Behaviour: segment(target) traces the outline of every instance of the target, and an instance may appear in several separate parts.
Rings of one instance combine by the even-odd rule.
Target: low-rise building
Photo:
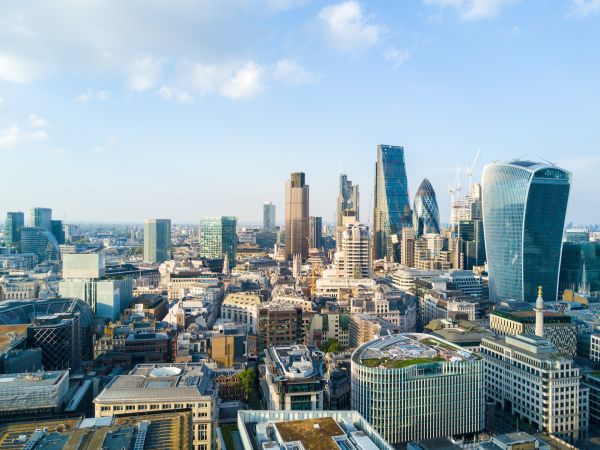
[[[363,313],[358,314],[353,314],[350,316],[349,331],[349,347],[353,349],[374,339],[390,334],[397,333],[400,331],[399,327],[388,321],[377,316]]]
[[[38,415],[43,416],[54,414],[62,410],[63,404],[69,385],[69,371],[53,371],[0,375],[0,416],[26,416],[30,417]]]
[[[301,308],[295,305],[272,303],[262,303],[259,308],[258,329],[258,340],[257,349],[259,353],[264,351],[268,346],[280,346],[300,344],[303,343],[303,316]]]
[[[248,333],[252,334],[256,334],[258,330],[258,313],[261,302],[261,298],[257,293],[243,292],[228,294],[221,306],[221,318],[229,319],[246,326]]]

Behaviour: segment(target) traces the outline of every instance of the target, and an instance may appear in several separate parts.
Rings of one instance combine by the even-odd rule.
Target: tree
[[[248,368],[238,374],[239,384],[244,392],[246,400],[250,394],[253,390],[256,382],[256,374],[254,368]]]
[[[339,341],[336,339],[328,339],[323,345],[322,343],[321,349],[324,353],[335,352],[339,351]]]

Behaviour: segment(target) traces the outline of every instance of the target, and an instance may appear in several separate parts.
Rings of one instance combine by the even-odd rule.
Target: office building
[[[161,263],[171,259],[171,219],[146,219],[144,223],[144,261],[151,263]]]
[[[324,386],[323,373],[323,353],[316,350],[310,350],[306,345],[292,345],[290,346],[276,346],[268,347],[265,352],[265,385],[263,394],[266,409],[273,410],[303,411],[308,410],[322,410],[324,397],[323,390]]]
[[[548,339],[531,334],[524,334],[516,336],[482,338],[480,354],[485,358],[485,396],[487,401],[496,403],[508,414],[513,414],[540,431],[551,433],[568,440],[577,439],[587,428],[587,397],[588,391],[581,388],[579,368],[575,365],[572,358],[561,355]]]
[[[29,210],[29,227],[40,228],[52,233],[52,227],[51,223],[52,219],[52,209],[48,208],[36,207]]]
[[[224,260],[226,255],[230,269],[235,266],[237,257],[237,218],[232,216],[223,216],[219,217],[202,217],[199,230],[200,244],[200,257],[215,260]]]
[[[335,262],[338,276],[345,278],[354,278],[359,279],[372,277],[372,250],[369,230],[367,226],[359,223],[347,226],[341,237],[341,242],[340,249],[335,255]]]
[[[270,231],[275,230],[276,224],[276,206],[272,202],[268,201],[263,204],[263,230]]]
[[[565,241],[571,243],[586,243],[590,242],[590,231],[587,229],[567,229],[565,232]]]
[[[236,323],[243,324],[249,334],[256,334],[258,331],[258,323],[259,307],[261,304],[261,299],[259,295],[249,292],[240,292],[228,294],[221,306],[221,318],[229,319]]]
[[[409,201],[408,186],[404,156],[404,148],[399,146],[379,145],[377,151],[376,173],[375,180],[375,198],[373,224],[373,235],[374,259],[382,259],[387,257],[391,261],[400,262],[400,244],[403,227],[412,227],[412,214]]]
[[[387,320],[380,317],[374,314],[358,313],[350,314],[349,327],[349,348],[354,349],[377,338],[391,334],[396,334],[400,331],[400,327]]]
[[[15,251],[19,251],[21,247],[21,231],[24,226],[24,212],[7,212],[5,223],[4,240],[6,244],[11,250]]]
[[[218,387],[214,385],[210,377],[210,370],[202,363],[188,363],[167,365],[153,364],[139,364],[129,374],[116,376],[94,400],[96,418],[103,417],[180,410],[186,408],[192,410],[193,438],[193,450],[208,450],[214,448],[217,421],[218,417],[217,402]]]
[[[259,353],[264,351],[267,347],[274,346],[286,346],[303,343],[303,321],[302,308],[298,306],[285,303],[278,303],[270,302],[259,305],[258,327],[258,341],[257,348]]]
[[[42,355],[42,363],[44,370],[65,370],[78,371],[81,362],[82,344],[80,340],[81,332],[81,326],[80,315],[77,313],[56,313],[43,316],[38,316],[34,318],[27,330],[27,342],[29,347],[36,347],[41,349]]]
[[[591,361],[600,362],[600,334],[593,334],[590,338],[590,353],[589,357]]]
[[[456,232],[460,248],[460,266],[466,270],[472,270],[474,266],[484,266],[486,258],[483,220],[480,218],[475,219],[458,221]]]
[[[23,227],[21,231],[21,252],[34,254],[37,258],[38,262],[51,261],[58,261],[60,258],[60,254],[59,245],[56,239],[50,232],[43,228]]]
[[[294,172],[286,183],[285,196],[285,253],[288,260],[293,259],[294,255],[300,254],[302,259],[308,258],[309,238],[309,186],[305,184],[305,174],[301,172]]]
[[[353,353],[351,361],[352,385],[352,409],[357,410],[391,445],[400,445],[412,441],[476,433],[484,428],[483,365],[480,357],[450,343],[424,334],[400,334],[376,339],[361,346]]]
[[[14,373],[0,376],[0,416],[4,417],[11,416],[35,417],[36,415],[45,416],[56,414],[62,410],[65,397],[69,388],[69,370],[60,371],[42,371],[30,373]],[[0,443],[1,448],[12,448],[14,447],[5,447]]]
[[[339,227],[344,226],[343,219],[344,216],[349,215],[353,217],[358,221],[359,219],[359,186],[352,183],[348,178],[346,174],[340,174],[339,181],[339,193],[336,205],[336,226]]]
[[[64,223],[60,220],[51,220],[51,232],[57,241],[59,245],[61,245],[65,244],[65,234],[63,224]]]
[[[439,234],[441,231],[439,212],[436,195],[432,185],[428,179],[424,179],[418,189],[413,204],[413,224],[417,237],[427,233],[432,233]]]
[[[323,245],[322,240],[322,229],[323,231],[322,217],[309,216],[309,248],[321,249]]]
[[[600,241],[590,242],[570,242],[568,241],[563,243],[563,248],[560,268],[559,287],[559,293],[569,290],[585,294],[595,293],[600,291]]]
[[[348,449],[367,450],[393,450],[392,446],[388,444],[378,432],[357,411],[295,411],[246,410],[238,412],[237,425],[243,449],[252,449],[256,448],[273,450],[283,448],[287,449],[326,450]]]
[[[508,298],[525,301],[534,297],[538,286],[542,285],[547,301],[557,301],[559,273],[565,218],[570,189],[571,173],[552,165],[527,161],[514,161],[510,163],[493,163],[485,166],[483,174],[483,212],[486,254],[488,266],[490,301],[498,301]]]

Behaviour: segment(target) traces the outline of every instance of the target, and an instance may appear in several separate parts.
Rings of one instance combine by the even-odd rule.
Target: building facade
[[[29,210],[29,227],[41,228],[49,232],[53,231],[51,227],[52,215],[52,209],[48,208],[36,207]]]
[[[362,345],[353,353],[351,362],[352,382],[352,409],[357,410],[392,446],[413,441],[476,433],[484,428],[483,367],[481,358],[450,343],[424,334],[402,334],[380,338]]]
[[[413,204],[413,224],[417,237],[419,237],[426,233],[432,233],[439,234],[441,230],[439,212],[436,195],[432,185],[428,179],[424,179],[418,189]]]
[[[7,212],[6,217],[5,224],[5,228],[4,239],[7,246],[11,249],[15,251],[19,251],[21,247],[21,231],[24,226],[24,212]]]
[[[344,225],[343,218],[346,215],[351,215],[357,220],[359,220],[359,186],[352,183],[348,178],[346,174],[340,174],[339,181],[339,193],[336,204],[336,226],[340,227]]]
[[[35,254],[39,262],[48,261],[58,261],[60,258],[60,254],[59,245],[56,239],[50,232],[43,228],[31,227],[23,227],[21,231],[21,251],[24,253],[30,253]]]
[[[387,258],[395,262],[400,262],[400,248],[399,244],[403,227],[412,227],[412,214],[409,201],[408,186],[404,156],[404,148],[399,146],[379,145],[377,151],[376,173],[375,180],[375,198],[373,224],[373,253],[375,259]]]
[[[276,206],[271,202],[269,201],[263,204],[263,230],[267,230],[270,231],[275,230],[276,224]]]
[[[230,268],[234,267],[237,257],[237,218],[233,216],[222,216],[220,217],[204,217],[201,221],[199,230],[200,242],[200,257],[210,259],[225,259],[226,255]]]
[[[323,231],[322,217],[310,216],[309,219],[309,248],[314,248],[321,249],[323,245],[322,240],[322,229]]]
[[[144,223],[144,261],[150,263],[161,263],[171,259],[171,219],[153,219],[146,219]]]
[[[571,173],[552,165],[527,161],[514,161],[510,163],[495,163],[485,166],[483,173],[483,213],[486,251],[489,275],[490,300],[497,301],[509,298],[524,301],[535,298],[537,287],[541,285],[548,300],[557,301],[559,272],[566,212],[571,182]]]
[[[221,306],[221,318],[229,319],[237,323],[243,324],[249,334],[256,334],[258,331],[258,324],[259,308],[261,304],[261,299],[259,295],[248,292],[240,292],[228,294]]]
[[[305,174],[301,172],[294,172],[286,183],[285,196],[285,251],[287,259],[292,260],[295,254],[300,254],[303,260],[308,257],[309,239],[309,186],[305,184]]]
[[[347,226],[341,235],[341,240],[340,251],[336,252],[335,260],[338,276],[345,278],[369,278],[373,276],[372,263],[372,252],[370,234],[368,227],[364,224],[356,223]]]

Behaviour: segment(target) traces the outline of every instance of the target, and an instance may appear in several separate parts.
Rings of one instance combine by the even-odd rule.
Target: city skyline
[[[347,1],[337,2],[266,0],[257,8],[241,0],[234,9],[215,2],[158,4],[94,2],[64,6],[51,2],[6,4],[0,42],[0,154],[9,168],[4,181],[20,193],[3,201],[5,211],[24,211],[39,204],[54,208],[55,216],[68,222],[141,222],[146,217],[171,217],[173,221],[194,223],[203,215],[237,215],[242,222],[259,220],[262,202],[270,199],[283,211],[282,184],[291,171],[305,171],[312,185],[311,214],[333,221],[340,169],[360,187],[364,222],[372,209],[375,148],[379,143],[405,147],[409,194],[412,199],[422,178],[430,179],[437,195],[442,223],[448,221],[448,184],[453,184],[457,164],[469,167],[478,148],[482,156],[473,178],[478,181],[484,163],[518,157],[535,160],[548,159],[573,173],[573,191],[566,222],[595,223],[600,188],[593,177],[600,167],[600,138],[590,106],[598,102],[598,58],[594,43],[600,39],[600,8],[593,2],[564,0],[534,4],[521,1],[472,2],[427,0],[397,4]],[[184,191],[200,198],[193,210],[175,200]],[[217,191],[219,198],[202,194]],[[44,18],[55,17],[52,27]],[[230,158],[217,157],[226,151]]]

